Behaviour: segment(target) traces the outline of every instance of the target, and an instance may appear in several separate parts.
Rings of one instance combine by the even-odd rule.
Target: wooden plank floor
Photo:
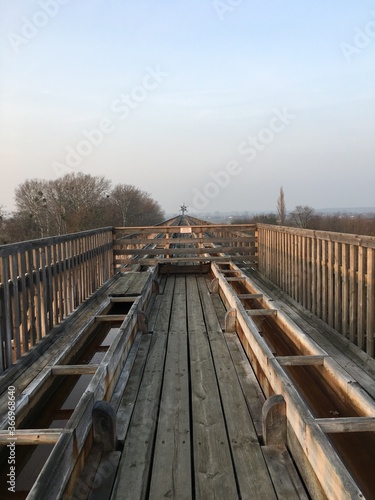
[[[300,485],[288,489],[288,495],[276,494],[267,463],[268,454],[259,440],[259,415],[263,397],[240,345],[230,334],[224,334],[221,327],[223,310],[218,307],[217,297],[210,295],[205,276],[167,276],[162,295],[157,296],[150,314],[152,318],[152,334],[145,335],[139,359],[135,364],[118,411],[119,439],[123,441],[123,449],[112,493],[111,499],[160,499],[164,498],[185,499],[246,499],[303,498],[297,491]]]

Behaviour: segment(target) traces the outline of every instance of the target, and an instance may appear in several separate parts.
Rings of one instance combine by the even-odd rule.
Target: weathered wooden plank
[[[237,294],[237,297],[241,299],[259,299],[263,298],[263,294],[259,293],[260,294],[253,294],[250,293],[246,294]]]
[[[119,442],[124,443],[125,437],[127,433],[137,397],[145,366],[152,336],[148,334],[142,334],[136,358],[129,374],[127,373],[127,364],[126,362],[124,368],[114,392],[111,402],[117,408],[117,435]],[[120,380],[124,378],[127,379],[125,388],[119,386]],[[120,396],[118,399],[118,394],[120,392]]]
[[[285,366],[309,366],[313,365],[318,366],[324,364],[325,355],[303,355],[299,356],[277,356],[276,358],[280,365]]]
[[[198,277],[199,290],[209,339],[225,417],[229,443],[231,447],[239,490],[242,498],[276,498],[255,430],[247,406],[225,339],[221,331],[212,302],[204,280]]]
[[[64,429],[53,428],[55,429],[16,429],[11,437],[12,440],[16,441],[17,445],[25,445],[48,444],[55,444],[58,440],[63,432],[64,434]],[[0,431],[0,444],[4,445],[9,443],[10,439],[9,431],[5,430],[6,431]]]
[[[110,291],[110,296],[133,296],[140,295],[148,278],[150,274],[146,273],[133,272],[135,273],[128,273],[117,280],[117,281]]]
[[[110,302],[113,303],[131,303],[135,301],[138,297],[138,296],[115,297],[111,296]]]
[[[135,337],[134,341],[126,358],[126,361],[119,377],[117,381],[116,385],[112,394],[110,402],[114,409],[117,411],[130,378],[130,375],[133,369],[136,358],[139,352],[140,347],[144,334],[138,332]]]
[[[328,310],[327,315],[327,320],[328,324],[332,327],[334,326],[334,270],[334,261],[333,242],[329,241],[327,243],[328,248],[327,251],[327,264],[326,262],[327,268],[328,293],[327,308]]]
[[[272,480],[278,500],[308,500],[309,497],[306,492],[299,476],[299,475],[287,450],[284,446],[263,446],[262,449]]]
[[[273,316],[277,315],[277,310],[273,309],[246,309],[247,314],[250,316]]]
[[[367,251],[367,305],[366,328],[366,351],[369,356],[374,357],[375,351],[374,341],[375,333],[375,251],[369,248]]]
[[[169,277],[162,299],[162,304],[159,311],[145,369],[132,416],[124,444],[124,451],[120,463],[114,487],[113,498],[129,499],[140,498],[145,498],[148,484],[153,446],[160,400],[161,387],[170,313],[173,296],[174,284],[174,279]]]
[[[75,375],[90,374],[94,374],[99,366],[98,364],[90,364],[86,365],[60,365],[50,366],[52,376],[65,375]]]
[[[164,497],[189,500],[193,497],[192,490],[190,434],[189,382],[187,330],[186,321],[186,291],[185,278],[179,276],[176,281],[170,324],[162,393],[159,414],[149,498],[157,500]]]
[[[191,371],[191,397],[192,409],[195,491],[198,498],[237,498],[237,489],[228,440],[220,402],[220,398],[204,320],[198,291],[196,278],[188,276],[187,283],[188,325]]]
[[[342,288],[341,293],[342,300],[341,315],[342,322],[341,327],[339,330],[346,339],[348,336],[349,324],[349,294],[348,271],[348,260],[347,245],[342,243],[341,248],[341,254],[342,270],[341,277],[342,275],[341,284]]]
[[[22,353],[23,354],[28,351],[29,347],[28,343],[29,331],[29,325],[31,325],[31,321],[28,320],[28,306],[29,308],[28,299],[28,295],[26,275],[27,274],[26,259],[26,255],[23,251],[20,255],[21,288],[22,292],[21,299],[21,323],[22,333],[21,337]]]
[[[263,392],[256,377],[249,361],[238,337],[236,333],[233,334],[225,332],[224,334],[233,362],[233,364],[237,372],[238,376],[253,423],[257,433],[258,437],[262,437],[262,422],[261,417],[262,409],[265,399]]]
[[[341,417],[339,418],[321,418],[315,419],[315,421],[325,433],[336,433],[359,432],[375,432],[375,417]]]
[[[9,259],[7,256],[2,258],[3,287],[4,299],[5,328],[5,361],[6,367],[11,366],[12,362],[12,325],[11,302],[10,273],[9,264]]]
[[[16,358],[21,358],[21,342],[20,333],[21,319],[20,302],[20,298],[18,278],[18,255],[14,254],[11,261],[12,263],[12,272],[13,294],[13,338],[15,346],[16,354]]]
[[[106,315],[101,315],[95,316],[95,321],[100,322],[115,322],[124,321],[127,316],[128,315],[120,314],[110,314]]]
[[[125,264],[129,265],[134,264],[151,265],[155,265],[161,263],[173,263],[196,262],[209,262],[213,261],[218,262],[225,264],[228,260],[228,256],[217,256],[203,255],[200,257],[193,257],[189,256],[185,257],[170,257],[167,262],[165,259],[155,258],[140,258],[135,260],[129,259],[123,260],[119,262],[125,265]],[[249,259],[242,257],[235,258],[235,256],[231,258],[232,263],[239,259],[241,262],[245,261],[250,264],[257,264],[257,260],[253,257]],[[209,251],[206,253],[209,254]]]
[[[365,303],[364,299],[365,293],[365,279],[364,275],[365,261],[365,249],[361,246],[359,246],[358,251],[358,262],[357,285],[357,344],[359,348],[363,349],[365,346],[365,337],[364,333],[365,317]]]
[[[342,295],[342,280],[341,267],[342,269],[341,260],[342,254],[339,242],[335,242],[334,245],[334,301],[334,328],[338,331],[340,331],[342,323]]]
[[[117,467],[121,457],[121,452],[117,451],[103,453],[92,485],[88,500],[109,500],[111,497],[111,493],[116,473]]]
[[[238,246],[234,247],[197,247],[191,244],[185,248],[178,248],[174,247],[159,249],[161,248],[150,248],[142,249],[134,248],[128,249],[114,250],[114,256],[131,255],[137,255],[142,256],[147,255],[151,255],[155,256],[160,255],[164,255],[168,256],[173,255],[184,255],[189,254],[200,255],[208,253],[210,254],[233,253],[237,253],[241,255],[255,255],[255,247],[242,247]]]
[[[357,273],[357,260],[356,256],[357,252],[357,248],[351,244],[350,249],[349,279],[349,338],[351,342],[356,343],[357,329],[357,289],[358,289],[356,277]]]

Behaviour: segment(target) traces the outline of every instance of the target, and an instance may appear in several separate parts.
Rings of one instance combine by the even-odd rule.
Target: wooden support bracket
[[[227,311],[225,318],[225,331],[228,333],[234,333],[236,332],[236,328],[237,310],[234,308],[232,308]]]
[[[159,283],[156,279],[152,280],[152,292],[156,294],[156,295],[160,295],[160,288]]]
[[[149,333],[148,317],[144,311],[138,311],[138,330],[145,334]]]
[[[214,278],[210,283],[209,285],[209,289],[210,293],[214,294],[218,294],[219,290],[219,280],[218,278]]]
[[[283,395],[273,395],[265,401],[262,410],[262,426],[263,438],[265,445],[285,445],[287,441],[287,429],[286,404]]]
[[[101,446],[104,451],[112,451],[116,450],[117,444],[116,421],[116,414],[111,404],[105,401],[97,401],[94,405],[92,412],[93,430],[93,434],[94,442],[100,446]]]

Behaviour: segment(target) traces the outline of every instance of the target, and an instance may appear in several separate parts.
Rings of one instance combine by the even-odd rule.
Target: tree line
[[[5,210],[0,207],[0,244],[15,242],[77,232],[107,226],[121,226],[154,225],[164,220],[164,213],[159,203],[152,198],[150,194],[132,185],[118,184],[113,187],[110,181],[103,176],[94,176],[80,172],[67,174],[55,180],[30,179],[25,181],[15,189],[15,210],[10,214],[6,214]]]

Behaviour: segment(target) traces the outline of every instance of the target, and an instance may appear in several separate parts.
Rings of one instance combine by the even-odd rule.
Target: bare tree
[[[13,227],[19,231],[18,237],[13,233],[13,238],[24,240],[59,234],[75,232],[103,226],[103,222],[106,217],[106,198],[110,189],[110,182],[103,177],[94,177],[90,175],[81,173],[71,173],[52,181],[36,179],[28,180],[18,186],[15,191],[16,210],[13,215]]]
[[[162,221],[164,217],[163,211],[158,203],[147,193],[133,186],[120,184],[111,189],[111,182],[102,176],[95,177],[88,174],[78,173],[71,173],[57,179],[48,181],[37,179],[26,180],[15,189],[16,209],[10,218],[7,218],[7,236],[3,238],[12,241],[20,241],[48,236],[82,231],[99,227],[118,225],[124,226],[145,225],[152,225]]]
[[[110,195],[110,203],[112,207],[112,225],[128,226],[141,225],[152,225],[162,221],[165,216],[159,204],[147,193],[131,185],[120,184],[115,186]]]
[[[277,201],[277,205],[278,223],[281,225],[285,225],[286,217],[286,209],[284,191],[282,186],[280,189],[279,196]]]
[[[306,228],[308,227],[310,221],[313,217],[315,214],[315,209],[309,206],[304,206],[298,205],[300,206],[296,206],[294,210],[290,213],[290,216],[291,220],[295,223],[297,227]]]
[[[30,179],[18,186],[15,191],[15,201],[17,209],[15,215],[21,225],[25,225],[26,233],[32,237],[44,237],[50,235],[51,223],[51,215],[48,209],[47,200],[47,190],[48,182],[44,180],[34,179]]]

